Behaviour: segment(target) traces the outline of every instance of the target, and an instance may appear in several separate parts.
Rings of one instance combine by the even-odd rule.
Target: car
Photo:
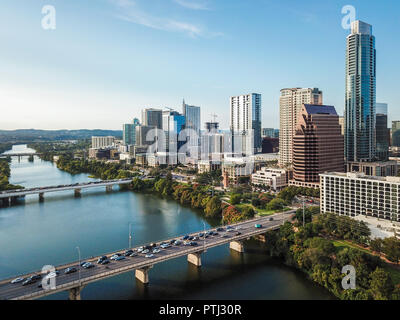
[[[108,259],[107,256],[104,256],[100,257],[97,261],[98,264],[101,264],[103,261]]]
[[[199,244],[197,242],[193,241],[192,240],[189,244],[191,245],[189,246],[196,246]]]
[[[154,257],[154,255],[150,253],[145,255],[146,258],[150,258]]]
[[[228,234],[225,234],[221,235],[221,238],[227,238],[230,236]]]
[[[11,281],[11,284],[14,284],[22,282],[26,279],[24,278],[20,278],[22,277],[18,278],[17,278]]]
[[[165,249],[170,247],[170,245],[168,244],[164,244],[160,246],[162,249]]]
[[[233,232],[236,230],[232,228],[225,230],[228,232]]]
[[[99,264],[104,265],[111,263],[110,262],[110,260],[106,259],[104,260]]]
[[[217,232],[213,232],[213,236],[218,236],[220,234]]]
[[[195,241],[197,241],[199,238],[195,236],[194,236],[192,240]]]
[[[182,241],[178,240],[175,240],[174,242],[174,246],[175,244],[177,246],[182,244]]]
[[[182,240],[188,240],[189,236],[187,235],[186,235],[182,237]]]
[[[95,265],[90,262],[88,262],[82,266],[83,268],[88,269],[93,268]]]
[[[204,233],[199,233],[198,236],[199,238],[204,237]]]
[[[226,230],[230,230],[234,228],[231,226],[227,226]]]
[[[148,249],[146,249],[142,251],[143,254],[147,254],[151,251]]]
[[[128,256],[133,257],[134,257],[138,256],[138,253],[137,252],[133,252]]]
[[[190,241],[186,241],[182,244],[185,246],[189,246],[190,245]]]
[[[153,249],[152,253],[155,254],[161,252],[161,250],[157,249]]]
[[[217,232],[225,231],[224,230],[224,228],[220,227],[219,226],[216,230],[217,230]]]
[[[125,256],[117,256],[119,257],[115,258],[115,261],[120,261],[125,259]]]
[[[120,256],[116,255],[112,255],[110,258],[110,260],[115,260]]]
[[[130,249],[126,251],[125,250],[124,256],[131,256],[129,255],[133,253],[133,251],[134,250]]]
[[[254,227],[258,229],[262,228],[262,225],[260,224],[255,224],[255,226]]]
[[[173,245],[176,240],[174,239],[173,239],[169,241],[168,244]]]
[[[26,280],[22,282],[23,287],[24,286],[35,283],[37,281],[30,278],[27,278]]]
[[[237,231],[235,235],[237,236],[242,234],[240,233],[242,232]]]
[[[189,240],[191,241],[195,238],[193,236],[189,236],[188,239]]]
[[[37,274],[38,275],[33,275],[30,277],[31,279],[36,281],[37,280],[41,279],[43,277],[41,275]]]
[[[84,261],[80,263],[81,268],[82,267],[88,262]]]
[[[274,219],[275,218],[271,217],[270,216],[269,221],[273,221]]]
[[[64,273],[66,274],[70,274],[75,272],[78,270],[74,267],[70,267],[66,269],[65,269]]]
[[[50,278],[54,278],[58,276],[59,275],[59,271],[57,270],[52,272],[51,272],[46,275],[48,279]]]
[[[158,245],[155,243],[151,243],[150,246],[152,248],[156,247]]]
[[[143,245],[141,248],[140,246],[137,250],[139,253],[143,251],[144,249]]]

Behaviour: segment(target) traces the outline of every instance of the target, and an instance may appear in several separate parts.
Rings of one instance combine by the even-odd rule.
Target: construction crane
[[[210,114],[212,118],[213,122],[216,122],[216,118],[218,117],[215,113],[211,113],[213,114]]]

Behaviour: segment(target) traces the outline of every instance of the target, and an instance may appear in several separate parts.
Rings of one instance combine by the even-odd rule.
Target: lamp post
[[[81,264],[80,266],[81,262],[81,254],[79,246],[76,247],[76,248],[78,251],[79,267],[78,265],[79,282],[79,285],[81,285]]]
[[[303,202],[303,228],[305,225],[305,201],[304,197],[302,198]]]
[[[131,228],[131,224],[133,223],[129,223],[129,248],[127,249],[131,249],[132,245],[132,241]]]
[[[204,229],[202,230],[204,230],[203,237],[204,237],[203,242],[203,251],[205,251],[206,237],[206,230],[205,223],[203,220],[203,225]]]

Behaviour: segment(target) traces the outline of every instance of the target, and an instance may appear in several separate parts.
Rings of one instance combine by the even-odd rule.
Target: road
[[[23,287],[21,283],[15,284],[9,283],[16,277],[0,281],[0,299],[35,299],[59,292],[86,285],[90,283],[120,274],[142,268],[150,267],[157,263],[180,257],[185,256],[191,253],[196,253],[204,251],[210,248],[226,244],[232,241],[237,241],[244,240],[256,235],[262,234],[270,230],[276,229],[291,217],[295,210],[293,210],[267,217],[258,218],[232,225],[234,227],[239,227],[240,235],[236,235],[236,232],[219,232],[219,235],[209,237],[204,240],[197,240],[198,246],[193,247],[181,245],[177,246],[174,245],[165,249],[161,249],[161,252],[156,254],[151,258],[146,258],[144,254],[140,254],[135,257],[128,257],[121,261],[113,261],[107,265],[98,265],[96,262],[99,257],[94,257],[90,259],[81,259],[81,261],[88,261],[94,263],[95,267],[90,269],[78,268],[79,262],[77,261],[56,267],[60,272],[56,279],[56,288],[53,290],[45,290],[37,286],[41,281]],[[76,267],[81,271],[70,274],[65,274],[64,270],[71,265]],[[18,276],[26,278],[34,274],[40,274],[40,271],[37,272]],[[111,253],[103,254],[109,257],[115,253],[123,253],[126,249]],[[183,235],[164,240],[169,241],[175,239],[180,239]],[[259,229],[255,228],[255,224],[262,224],[263,228]],[[188,235],[196,235],[203,230]],[[207,231],[215,231],[216,227]],[[225,233],[228,237],[222,237]],[[51,264],[51,260],[45,263]],[[269,220],[273,217],[272,221]]]

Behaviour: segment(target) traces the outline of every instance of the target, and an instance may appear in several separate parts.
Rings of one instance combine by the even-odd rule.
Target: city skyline
[[[40,28],[41,6],[27,1],[24,7],[8,2],[0,15],[4,24],[15,31],[13,38],[4,30],[0,37],[7,45],[0,55],[0,65],[5,76],[0,82],[0,103],[7,107],[7,117],[0,120],[0,128],[9,130],[26,128],[49,129],[75,129],[86,128],[119,129],[121,124],[134,117],[140,117],[140,110],[145,107],[162,108],[166,106],[178,110],[183,97],[192,104],[202,106],[202,122],[211,120],[211,113],[217,113],[221,128],[229,128],[229,97],[244,92],[259,92],[263,97],[262,127],[275,127],[279,117],[279,90],[286,87],[319,87],[324,93],[324,102],[335,106],[339,114],[343,115],[345,86],[343,74],[345,63],[345,44],[342,39],[350,33],[340,25],[344,16],[341,11],[344,4],[321,3],[314,1],[293,5],[284,17],[274,17],[275,12],[287,7],[287,3],[267,4],[263,2],[232,4],[226,2],[207,1],[207,7],[198,5],[184,6],[175,1],[158,2],[159,8],[157,15],[164,16],[167,8],[176,19],[175,24],[167,23],[162,19],[154,19],[149,23],[144,23],[143,17],[155,17],[142,1],[114,1],[104,0],[95,6],[74,8],[75,0],[65,4],[54,2],[57,13],[57,29],[49,32]],[[389,40],[399,27],[393,10],[388,9],[399,5],[390,1],[373,5],[355,1],[356,18],[373,25],[378,47],[377,101],[389,103],[389,122],[400,118],[400,111],[395,110],[399,96],[392,80],[400,67],[394,64],[397,44]],[[284,39],[295,28],[305,34],[321,37],[319,49],[310,51],[308,42],[300,37],[288,43]],[[230,12],[248,21],[249,15],[253,15],[252,21],[239,29],[228,18]],[[249,35],[248,41],[255,50],[242,49],[235,53],[236,42]],[[179,23],[180,19],[194,20],[197,24]],[[23,51],[29,47],[33,52],[27,58]],[[279,25],[280,33],[272,32]],[[78,113],[81,121],[74,121]],[[250,76],[255,67],[258,72]],[[251,11],[257,5],[258,12]]]

